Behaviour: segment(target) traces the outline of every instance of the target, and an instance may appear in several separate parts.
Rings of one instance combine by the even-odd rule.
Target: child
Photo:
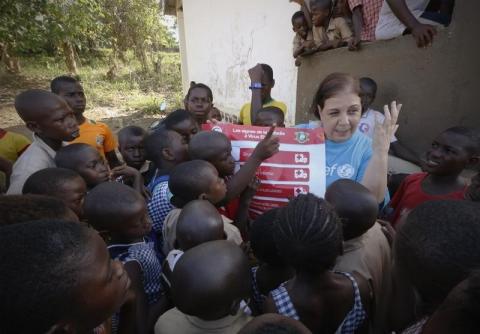
[[[147,132],[143,128],[136,126],[128,126],[123,128],[118,132],[119,150],[124,162],[129,166],[138,170],[143,174],[148,170],[149,165],[146,159],[146,154],[144,144],[145,137],[147,136]]]
[[[64,147],[56,154],[55,161],[57,167],[70,169],[78,173],[84,180],[87,185],[87,189],[89,190],[101,183],[107,182],[112,179],[120,182],[131,183],[134,189],[143,194],[143,180],[140,173],[136,169],[124,165],[115,167],[110,171],[103,158],[99,153],[88,144],[76,143]]]
[[[252,251],[260,265],[251,268],[252,280],[253,300],[258,311],[260,311],[264,301],[269,292],[277,288],[282,283],[289,280],[294,276],[294,272],[292,268],[286,264],[285,260],[278,253],[273,236],[274,230],[279,209],[273,209],[259,216],[251,225],[249,234],[250,240],[250,244]]]
[[[385,118],[382,113],[371,108],[371,106],[375,99],[377,91],[377,84],[373,79],[366,77],[359,78],[360,86],[360,93],[359,95],[361,99],[362,109],[362,115],[358,127],[359,131],[373,139],[374,129],[376,120],[382,123]],[[420,165],[420,161],[416,154],[400,143],[400,141],[393,134],[390,144],[390,152],[394,155],[402,159],[410,162],[416,165]]]
[[[285,126],[285,115],[281,109],[273,106],[268,106],[270,107],[265,107],[259,110],[257,114],[256,121],[252,125],[259,126],[269,127],[274,126],[284,128]]]
[[[215,120],[219,122],[222,122],[222,113],[217,107],[213,106],[212,107],[209,115],[209,119],[211,120]]]
[[[164,254],[168,254],[171,250],[175,248],[176,234],[176,228],[181,210],[187,203],[199,199],[206,200],[215,205],[219,203],[225,198],[226,192],[226,186],[224,180],[220,178],[217,171],[213,165],[205,161],[199,160],[192,160],[178,165],[172,172],[168,184],[170,190],[173,195],[170,202],[178,209],[173,209],[165,219],[163,226],[163,246]],[[241,245],[243,241],[239,231],[236,227],[232,225],[232,221],[227,218],[223,218],[225,234],[227,235],[227,239],[235,242],[236,244]]]
[[[338,218],[333,209],[327,202],[311,194],[297,196],[286,207],[281,209],[277,222],[274,236],[280,253],[296,271],[294,278],[280,285],[280,287],[272,291],[265,303],[264,311],[282,314],[300,321],[315,333],[321,332],[328,333],[342,332],[348,328],[351,332],[359,330],[369,323],[365,320],[369,317],[370,289],[365,278],[356,273],[352,274],[330,271],[341,251],[342,235]]]
[[[145,202],[141,195],[125,185],[117,183],[102,183],[89,192],[85,201],[85,214],[90,224],[99,231],[106,231],[110,238],[108,248],[112,259],[120,260],[124,265],[132,283],[132,287],[136,295],[136,329],[141,333],[149,332],[153,327],[155,321],[166,309],[168,304],[163,295],[163,288],[160,281],[161,263],[154,249],[154,244],[147,236],[151,229],[151,223],[149,219]],[[115,326],[117,319],[113,321]]]
[[[27,149],[31,142],[31,141],[22,135],[0,128],[0,193],[5,192],[8,185],[8,181],[10,176],[13,163],[17,160],[22,153]]]
[[[155,333],[180,333],[184,334],[203,333],[237,333],[251,318],[242,311],[239,306],[243,299],[248,297],[249,291],[249,275],[248,260],[240,248],[228,241],[220,240],[204,243],[189,250],[181,257],[176,266],[172,276],[172,295],[176,307],[168,311],[159,318],[155,326]]]
[[[10,179],[10,186],[6,194],[21,194],[24,182],[30,175],[39,170],[50,167],[55,167],[54,157],[56,153],[62,146],[62,141],[70,141],[76,138],[79,134],[79,130],[73,112],[61,98],[51,93],[41,90],[28,90],[19,94],[15,100],[15,107],[19,116],[20,116],[30,130],[34,133],[33,138],[33,142],[14,164],[12,173]]]
[[[311,12],[311,23],[310,23],[313,34],[313,38],[315,46],[315,51],[324,51],[330,49],[348,45],[351,45],[352,41],[352,33],[346,21],[343,17],[337,17],[333,18],[331,17],[332,7],[332,0],[312,0],[310,3],[310,14],[306,6],[302,6],[306,16],[310,16]]]
[[[470,128],[462,127],[452,127],[442,132],[433,142],[430,149],[426,152],[426,159],[422,166],[425,172],[408,175],[404,180],[390,203],[393,211],[390,217],[391,222],[395,226],[401,217],[403,215],[425,201],[437,199],[464,199],[466,185],[460,174],[466,167],[477,163],[480,146],[480,137],[478,131]]]
[[[413,327],[418,331],[407,330],[403,333],[422,333],[421,329],[428,318],[445,299],[450,291],[473,272],[480,269],[480,245],[478,241],[480,237],[480,209],[477,203],[466,201],[439,200],[426,202],[418,206],[408,215],[406,223],[401,227],[396,236],[394,247],[394,279],[404,285],[414,288],[415,293],[406,293],[406,291],[395,289],[392,298],[396,302],[391,306],[400,305],[407,306],[398,310],[398,315],[402,315],[402,322],[396,324],[395,329],[401,329],[410,323],[417,322]],[[415,298],[416,304],[405,304],[404,299],[410,295]]]
[[[256,317],[241,329],[237,334],[278,334],[282,333],[287,334],[311,334],[313,333],[300,322],[290,318],[277,314],[269,313],[271,314],[264,314]]]
[[[248,71],[251,82],[250,88],[252,92],[251,102],[243,105],[240,111],[239,118],[239,124],[247,125],[251,125],[255,122],[256,114],[262,107],[273,106],[280,108],[286,115],[287,109],[286,105],[282,102],[274,100],[271,96],[271,90],[275,85],[275,81],[273,75],[273,70],[268,64],[258,64]]]
[[[0,237],[0,311],[2,318],[0,325],[0,333],[92,333],[95,328],[105,321],[130,298],[129,289],[130,281],[121,263],[110,259],[105,244],[95,231],[79,224],[60,220],[47,220],[43,221],[22,223],[2,227]]]
[[[195,118],[192,113],[183,109],[177,109],[168,115],[160,124],[164,126],[166,129],[175,131],[182,135],[188,144],[192,136],[196,134],[199,130],[199,126]]]
[[[293,31],[295,32],[295,36],[293,42],[293,58],[296,59],[295,63],[298,67],[301,63],[300,56],[304,55],[309,53],[314,46],[312,33],[308,26],[308,24],[303,11],[298,11],[293,14],[291,21],[292,21]]]
[[[208,120],[208,116],[212,106],[213,100],[213,95],[211,89],[206,85],[202,83],[198,83],[192,82],[185,98],[184,105],[185,103],[185,109],[193,114],[199,127]]]
[[[76,222],[80,221],[77,216],[62,200],[57,198],[43,195],[14,195],[0,196],[0,226],[9,225],[19,223],[46,219],[55,220],[66,220]]]
[[[145,140],[145,147],[148,159],[150,160],[155,170],[154,174],[148,186],[152,195],[148,205],[149,214],[152,220],[152,226],[154,233],[162,235],[163,223],[167,215],[174,207],[170,202],[171,194],[168,186],[168,182],[170,173],[175,166],[183,162],[188,160],[187,143],[184,137],[175,131],[166,129],[162,127],[149,134]]]
[[[77,173],[75,171],[63,168],[47,168],[36,172],[27,179],[22,190],[23,194],[33,194],[53,196],[65,202],[66,205],[81,219],[83,215],[83,209],[84,199],[87,189],[86,184],[82,177]]]
[[[325,198],[334,208],[342,223],[343,231],[343,254],[337,258],[334,269],[338,271],[357,272],[367,279],[372,287],[375,304],[375,316],[373,320],[374,332],[383,332],[385,320],[391,276],[391,252],[389,243],[383,232],[380,224],[376,223],[378,208],[378,203],[369,190],[359,183],[348,179],[340,179],[330,185],[325,194]]]
[[[202,132],[193,137],[189,145],[189,154],[192,159],[200,159],[205,160],[214,165],[217,170],[220,177],[224,178],[227,184],[227,194],[224,200],[221,204],[228,204],[223,213],[230,219],[236,221],[243,234],[246,216],[244,214],[248,208],[249,202],[253,196],[254,192],[248,191],[247,189],[254,179],[256,171],[262,162],[278,152],[279,144],[279,138],[273,135],[274,127],[272,126],[264,138],[257,145],[252,154],[238,172],[234,174],[235,166],[234,159],[231,154],[232,148],[230,141],[225,135],[219,132],[209,131]]]
[[[59,76],[52,80],[50,86],[52,92],[64,98],[74,113],[80,129],[80,136],[73,141],[73,143],[85,143],[97,149],[101,156],[106,158],[111,168],[120,165],[115,150],[117,146],[114,135],[110,129],[106,124],[88,119],[83,115],[86,105],[86,99],[83,88],[80,82],[73,77],[65,76]]]

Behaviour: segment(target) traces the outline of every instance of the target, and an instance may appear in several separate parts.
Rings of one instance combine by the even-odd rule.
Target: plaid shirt
[[[348,0],[348,4],[352,12],[357,6],[361,6],[361,10],[363,19],[363,27],[361,32],[360,37],[362,41],[371,41],[375,40],[375,29],[379,18],[379,14],[384,0]]]
[[[157,234],[160,233],[161,235],[163,228],[163,223],[165,219],[168,214],[174,207],[170,202],[171,194],[168,185],[168,180],[159,183],[153,188],[152,195],[151,199],[147,206],[149,215],[152,220],[152,228]]]

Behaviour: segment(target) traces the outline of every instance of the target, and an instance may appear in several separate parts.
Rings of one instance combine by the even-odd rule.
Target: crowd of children
[[[291,198],[285,207],[272,209],[251,220],[247,210],[260,182],[255,175],[260,165],[279,151],[279,140],[274,134],[275,127],[285,127],[286,106],[270,96],[275,83],[272,68],[260,63],[249,71],[253,99],[241,108],[240,124],[270,127],[242,167],[236,169],[230,139],[220,132],[201,130],[202,124],[222,119],[218,109],[214,110],[212,90],[204,84],[193,82],[185,98],[185,109],[175,110],[149,130],[129,125],[118,132],[118,143],[107,125],[84,118],[86,100],[81,83],[74,78],[62,76],[52,80],[51,91],[27,90],[15,98],[16,111],[33,134],[33,142],[1,130],[0,135],[11,154],[3,154],[9,183],[8,194],[0,196],[0,333],[193,333],[474,333],[478,331],[480,248],[480,190],[478,173],[468,182],[461,176],[466,167],[476,170],[480,154],[480,130],[456,125],[440,133],[422,159],[402,146],[393,135],[400,106],[393,103],[383,114],[370,108],[376,93],[376,82],[370,78],[357,79],[345,74],[331,74],[320,85],[315,98],[315,115],[322,121],[326,138],[327,169],[340,159],[338,154],[359,154],[358,171],[349,178],[327,175],[327,190],[323,199],[310,193]],[[324,6],[328,2],[312,1],[306,11],[295,14],[292,20],[302,52],[315,47],[317,32],[310,34],[307,29],[325,28],[325,18],[345,11]],[[389,199],[385,186],[387,179],[387,154],[388,150],[422,166],[424,171],[402,176]],[[342,32],[340,16],[322,32],[325,39],[355,46],[355,37]]]

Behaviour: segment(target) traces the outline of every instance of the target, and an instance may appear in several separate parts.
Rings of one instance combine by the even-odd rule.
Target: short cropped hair
[[[305,19],[305,15],[304,15],[303,11],[298,11],[293,14],[291,19],[292,23],[293,24],[296,19],[300,18]]]
[[[66,204],[60,199],[54,197],[43,195],[36,195],[30,194],[28,195],[12,195],[0,196],[0,226],[15,224],[30,221],[46,219],[63,219],[71,214],[70,210]]]
[[[75,170],[77,170],[77,166],[80,159],[79,154],[84,152],[87,150],[96,150],[88,144],[82,143],[74,143],[63,147],[56,153],[55,158],[55,163],[57,167]]]
[[[61,85],[64,83],[76,83],[80,81],[78,80],[73,77],[65,75],[61,75],[63,76],[59,76],[53,79],[50,84],[51,91],[56,94],[59,94],[61,90]]]
[[[162,153],[163,149],[170,147],[170,131],[174,131],[166,128],[162,126],[159,127],[156,127],[154,131],[147,136],[144,141],[144,144],[146,152],[146,158],[151,161],[158,162],[162,157]]]
[[[22,192],[24,194],[33,194],[56,195],[63,185],[71,180],[78,178],[81,178],[81,176],[73,170],[64,168],[45,168],[47,169],[40,170],[30,175],[24,184]]]
[[[476,155],[480,153],[480,130],[474,128],[463,126],[456,126],[446,129],[441,133],[451,133],[463,136],[469,140],[469,145],[465,148],[471,155]]]
[[[72,317],[72,304],[76,303],[74,295],[82,269],[80,265],[86,256],[90,230],[77,223],[58,220],[46,220],[35,222],[28,222],[2,227],[0,235],[0,306],[2,317],[0,324],[0,333],[45,333],[59,321]]]
[[[131,136],[137,137],[146,136],[147,132],[142,128],[138,126],[131,125],[123,128],[117,134],[119,142],[123,142],[126,138],[126,137]]]
[[[160,123],[166,128],[170,130],[176,125],[184,121],[185,120],[190,119],[196,122],[194,115],[190,112],[184,109],[178,109],[167,115],[167,117]]]
[[[188,100],[192,91],[197,88],[205,89],[207,93],[208,99],[209,97],[210,102],[213,102],[213,94],[211,88],[205,84],[201,83],[196,83],[192,81],[190,85],[189,89],[186,95],[185,99]]]

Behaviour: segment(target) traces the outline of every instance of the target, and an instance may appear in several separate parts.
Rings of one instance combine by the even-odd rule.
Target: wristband
[[[264,85],[262,83],[258,82],[252,82],[250,86],[249,85],[249,89],[262,89]]]

